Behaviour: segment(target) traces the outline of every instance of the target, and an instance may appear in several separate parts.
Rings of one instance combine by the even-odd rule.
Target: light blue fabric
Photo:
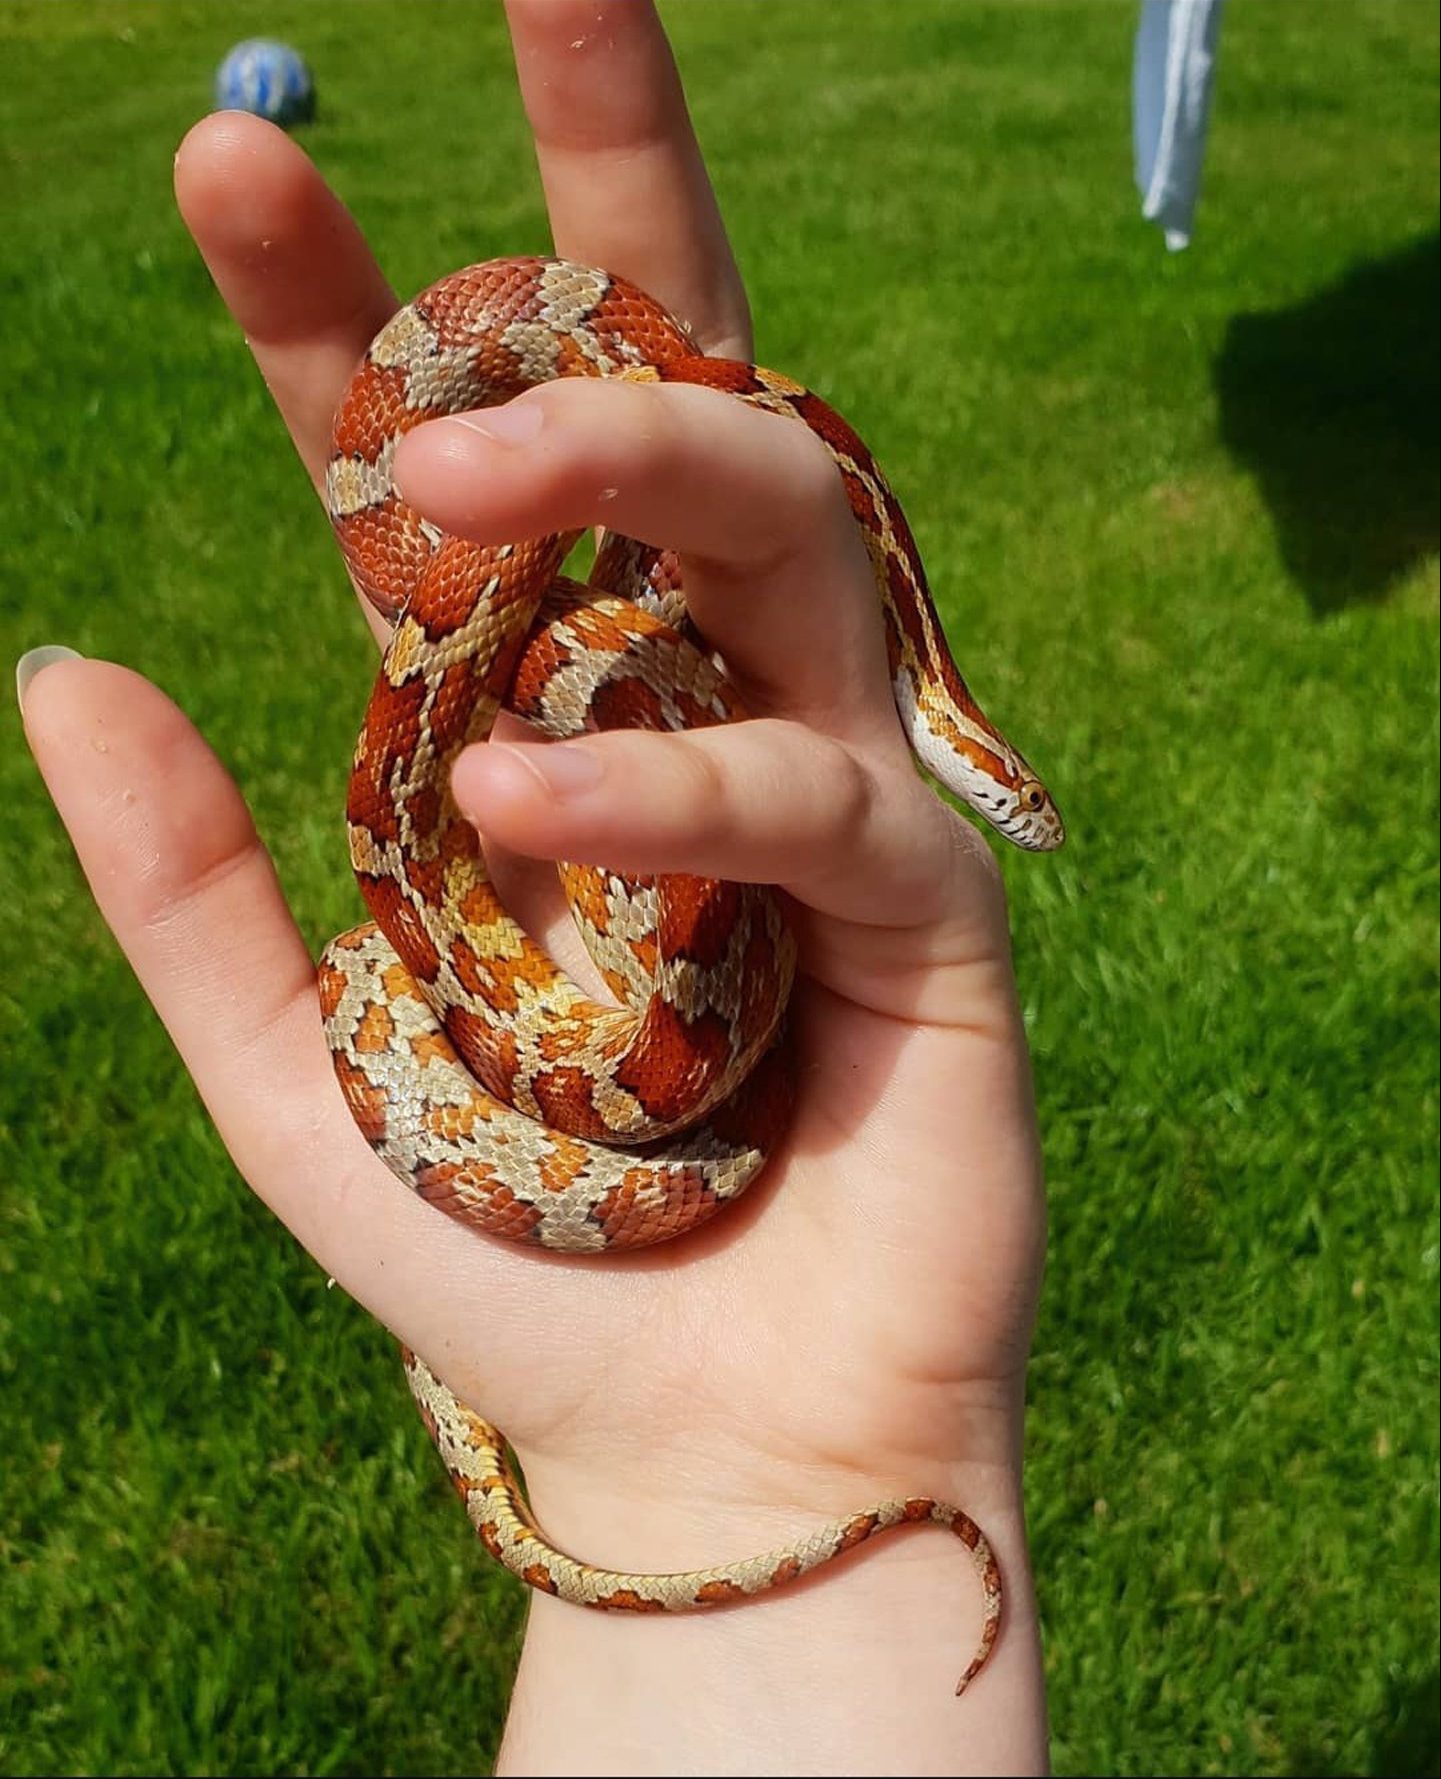
[[[1144,0],[1135,46],[1133,77],[1133,127],[1136,179],[1142,198],[1142,216],[1163,226],[1167,247],[1174,251],[1188,245],[1198,195],[1215,70],[1215,60],[1223,0]]]

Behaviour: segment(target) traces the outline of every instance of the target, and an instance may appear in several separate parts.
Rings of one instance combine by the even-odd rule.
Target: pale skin
[[[508,1773],[1019,1773],[1045,1770],[1046,1738],[1038,1638],[1021,1511],[1022,1390],[1044,1242],[1039,1149],[1000,882],[987,844],[916,775],[892,710],[872,579],[833,468],[805,429],[704,390],[567,383],[518,398],[505,427],[439,421],[406,442],[397,469],[409,498],[445,527],[487,542],[600,523],[680,549],[690,605],[756,714],[753,724],[690,736],[611,734],[547,749],[517,726],[460,758],[453,781],[519,913],[571,961],[543,860],[566,858],[779,883],[795,912],[804,970],[794,1003],[802,1092],[790,1137],[757,1188],[700,1234],[641,1257],[562,1261],[481,1239],[405,1192],[357,1134],[335,1084],[317,1010],[313,965],[237,788],[179,709],[124,667],[80,659],[49,664],[25,690],[27,735],[99,903],[199,1087],[240,1172],[325,1269],[515,1441],[544,1527],[567,1550],[608,1568],[687,1569],[761,1551],[818,1522],[899,1493],[960,1502],[991,1536],[1005,1579],[1005,1620],[992,1662],[962,1700],[952,1694],[980,1628],[979,1590],[964,1551],[934,1527],[900,1533],[763,1602],[680,1618],[631,1618],[535,1599],[498,1770]],[[687,320],[708,352],[750,356],[749,312],[658,20],[637,0],[509,0],[507,11],[558,252],[627,275]],[[191,131],[175,164],[180,209],[313,477],[321,473],[338,392],[396,301],[353,223],[296,145],[257,120],[222,114]]]

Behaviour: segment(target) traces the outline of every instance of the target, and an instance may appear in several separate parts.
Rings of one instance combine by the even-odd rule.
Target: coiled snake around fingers
[[[677,729],[732,721],[744,714],[717,664],[689,639],[675,558],[616,536],[603,542],[587,587],[559,577],[571,535],[487,548],[444,536],[401,501],[390,470],[398,438],[425,420],[501,402],[556,376],[608,376],[705,385],[808,425],[833,456],[876,573],[897,708],[919,761],[1018,845],[1044,851],[1061,843],[1061,823],[1041,782],[977,707],[948,654],[906,518],[866,448],[836,412],[799,385],[764,369],[701,356],[682,328],[639,289],[603,272],[553,259],[504,259],[440,280],[392,319],[372,345],[338,409],[324,494],[341,549],[360,591],[395,624],[356,748],[347,806],[352,866],[374,920],[332,941],[318,967],[327,1037],[343,1093],[363,1133],[400,1179],[446,1213],[491,1235],[574,1253],[646,1246],[695,1228],[756,1178],[789,1113],[791,1084],[782,1024],[796,957],[782,908],[767,888],[679,877],[628,879],[600,868],[559,867],[574,918],[618,1006],[603,1006],[570,981],[504,911],[488,878],[476,834],[452,802],[448,772],[460,749],[487,736],[502,703],[553,739],[597,728]],[[628,1611],[684,1611],[765,1593],[893,1526],[925,1520],[948,1526],[970,1550],[984,1589],[983,1633],[962,1689],[986,1661],[1000,1625],[1000,1574],[984,1534],[960,1508],[925,1497],[886,1501],[765,1555],[683,1575],[599,1571],[552,1548],[531,1517],[497,1429],[460,1403],[418,1356],[406,1353],[406,1373],[422,1415],[486,1548],[526,1583],[582,1605]]]

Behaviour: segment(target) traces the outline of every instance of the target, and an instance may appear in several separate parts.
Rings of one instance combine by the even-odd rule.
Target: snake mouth
[[[1007,837],[1024,850],[1037,853],[1054,852],[1062,847],[1066,837],[1065,827],[1058,813],[1053,812],[1048,820],[1037,823],[1030,817],[1022,827],[1006,830]]]
[[[990,787],[979,789],[968,787],[965,803],[1008,842],[1027,852],[1044,853],[1056,851],[1064,844],[1066,832],[1063,820],[1048,793],[1041,789],[1041,800],[1037,802],[1024,801],[1015,795],[1003,796]]]
[[[1065,843],[1066,829],[1058,811],[1047,795],[1044,803],[1038,806],[1015,804],[1001,808],[988,807],[988,800],[977,800],[971,804],[1001,836],[1019,849],[1033,853],[1055,852]]]
[[[995,824],[1008,840],[1023,850],[1039,853],[1056,851],[1064,844],[1066,833],[1063,819],[1048,795],[1042,790],[1040,803],[1020,803]]]

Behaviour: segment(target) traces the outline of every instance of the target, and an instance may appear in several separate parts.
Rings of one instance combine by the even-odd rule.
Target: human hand
[[[830,460],[806,432],[703,390],[561,383],[520,398],[545,418],[530,444],[501,448],[443,421],[411,437],[397,465],[410,499],[448,528],[490,541],[598,522],[682,550],[688,603],[757,720],[685,736],[614,734],[575,743],[601,770],[579,795],[543,786],[552,761],[514,730],[456,767],[456,798],[482,829],[513,906],[543,928],[551,918],[525,857],[588,859],[635,871],[680,870],[781,884],[795,911],[803,974],[792,1006],[802,1092],[786,1145],[748,1197],[693,1237],[643,1256],[562,1261],[484,1241],[404,1193],[359,1136],[333,1082],[308,956],[238,792],[192,727],[156,690],[122,669],[84,661],[50,667],[25,699],[30,740],[106,916],[168,1026],[242,1173],[329,1271],[515,1441],[547,1530],[576,1553],[616,1568],[686,1568],[759,1549],[803,1525],[895,1493],[928,1493],[964,1504],[993,1536],[1010,1590],[995,1683],[1018,1691],[1034,1681],[1018,1504],[1021,1389],[1042,1245],[1037,1145],[999,881],[987,847],[916,776],[893,712],[871,572]],[[512,0],[508,10],[559,252],[627,274],[689,322],[707,351],[749,356],[747,310],[660,30],[648,7]],[[353,225],[298,148],[267,126],[230,114],[198,125],[176,162],[181,208],[314,476],[320,474],[339,389],[395,302]],[[947,1693],[978,1616],[957,1552],[918,1534],[837,1577],[716,1624],[628,1621],[606,1630],[607,1672],[637,1649],[745,1672],[733,1624],[763,1613],[777,1638],[813,1617],[844,1660],[895,1658],[885,1590],[899,1579],[936,1631],[906,1658],[907,1686]],[[526,1663],[595,1666],[578,1613],[539,1601]],[[609,26],[576,54],[600,10]]]

